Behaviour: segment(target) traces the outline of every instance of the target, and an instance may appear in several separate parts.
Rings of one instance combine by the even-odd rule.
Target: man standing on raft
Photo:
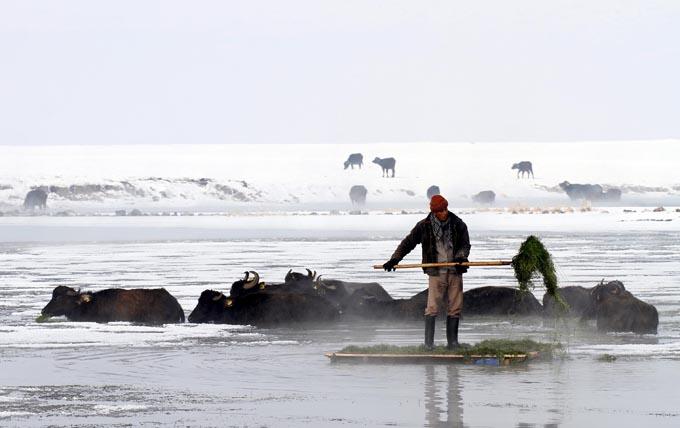
[[[435,195],[431,198],[430,205],[431,213],[424,219],[418,222],[408,235],[401,242],[389,260],[382,267],[387,271],[394,271],[397,264],[418,244],[422,244],[422,263],[461,262],[467,262],[471,247],[466,224],[458,217],[448,210],[448,201],[440,195]],[[425,347],[431,350],[434,346],[435,321],[439,310],[439,303],[446,295],[447,309],[447,348],[451,350],[459,347],[458,338],[459,321],[463,303],[463,280],[462,276],[467,270],[466,265],[440,268],[422,268],[429,278],[427,306],[425,312]]]

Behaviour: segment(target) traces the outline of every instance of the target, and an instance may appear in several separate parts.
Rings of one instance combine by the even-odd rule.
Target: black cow
[[[598,286],[594,287],[591,293],[595,303],[595,315],[598,331],[630,331],[641,334],[648,333],[656,334],[658,326],[658,313],[655,307],[638,299],[626,290],[622,282],[618,281],[611,281],[606,284],[602,281]]]
[[[426,193],[428,200],[432,198],[435,194],[436,195],[440,194],[440,188],[436,185],[432,185],[427,189]]]
[[[605,284],[604,280],[592,288],[576,287],[566,287],[560,288],[560,294],[569,306],[566,315],[579,316],[584,320],[592,319],[596,320],[598,330],[607,331],[645,333],[657,333],[658,323],[658,313],[655,307],[638,299],[625,289],[624,285],[619,281],[611,281]],[[554,300],[546,294],[543,298],[544,306],[546,315],[556,315],[563,314],[555,304]]]
[[[392,169],[392,177],[396,176],[395,175],[395,166],[396,160],[393,158],[382,158],[376,157],[372,162],[381,166],[383,175],[382,177],[389,176],[389,170]]]
[[[603,200],[608,201],[616,201],[620,200],[621,192],[619,189],[612,188],[604,192],[602,187],[598,184],[572,184],[567,181],[565,181],[559,184],[560,188],[564,190],[571,200],[580,200],[599,201]]]
[[[31,190],[26,194],[23,206],[26,209],[36,209],[34,208],[46,209],[46,202],[48,195],[46,191],[40,188]]]
[[[568,286],[559,288],[559,294],[561,298],[566,304],[567,307],[563,307],[557,303],[552,295],[545,293],[542,300],[543,300],[544,315],[548,317],[559,316],[564,315],[568,316],[581,317],[585,319],[590,319],[594,318],[595,310],[595,306],[591,294],[592,288],[587,288],[579,286]]]
[[[524,292],[516,288],[508,287],[504,287],[485,286],[464,291],[463,308],[462,312],[463,316],[480,315],[487,316],[530,316],[542,314],[543,310],[541,305],[531,292]]]
[[[344,169],[346,169],[351,166],[351,169],[353,169],[354,165],[358,165],[359,169],[361,169],[363,162],[363,155],[360,153],[354,153],[349,155],[348,159],[344,162]]]
[[[108,289],[96,292],[82,292],[66,286],[58,286],[53,291],[51,300],[42,310],[42,315],[48,317],[65,315],[70,321],[83,321],[103,323],[117,321],[123,321],[155,325],[169,323],[180,323],[185,321],[184,312],[176,299],[164,289]]]
[[[354,316],[361,313],[362,304],[368,300],[381,302],[392,301],[393,299],[385,289],[379,284],[374,282],[370,283],[351,282],[329,279],[322,279],[320,274],[315,281],[315,288],[318,294],[340,309],[344,315]]]
[[[427,297],[428,291],[424,290],[410,298],[402,299],[383,299],[360,292],[356,292],[351,295],[345,300],[344,309],[344,313],[345,317],[373,320],[413,320],[422,319],[427,302]]]
[[[527,174],[527,178],[528,178],[530,173],[532,178],[534,178],[534,174],[532,168],[532,163],[529,161],[520,161],[522,162],[514,163],[511,168],[512,170],[516,169],[518,170],[517,175],[518,180],[520,177],[520,172],[522,177],[523,178],[525,173]]]
[[[351,201],[353,205],[364,205],[366,201],[367,190],[365,186],[361,185],[356,185],[351,187],[349,194]]]
[[[518,289],[506,287],[494,287],[488,286],[469,290],[464,293],[462,313],[463,317],[468,316],[486,315],[493,316],[527,316],[540,315],[542,311],[541,303],[530,293],[522,292]],[[409,319],[413,320],[422,318],[427,304],[428,290],[426,289],[407,299],[380,300],[376,298],[363,298],[356,296],[351,297],[346,310],[349,314],[368,319]]]
[[[485,190],[487,191],[482,191],[472,196],[472,200],[477,203],[482,204],[493,204],[495,201],[496,193],[490,190]]]
[[[239,297],[228,297],[218,291],[210,290],[203,291],[197,305],[188,317],[189,322],[202,323],[234,324],[264,326],[272,326],[282,324],[308,322],[318,322],[335,320],[339,317],[340,311],[325,299],[315,295],[277,291],[273,292],[266,288],[255,293],[243,295]]]

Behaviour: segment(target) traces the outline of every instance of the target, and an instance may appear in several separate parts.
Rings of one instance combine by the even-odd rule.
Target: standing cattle
[[[395,166],[396,160],[393,158],[382,158],[376,157],[372,162],[381,166],[383,175],[382,177],[389,176],[389,170],[392,169],[392,177],[396,176],[395,175]]]
[[[440,188],[436,185],[432,185],[427,189],[426,194],[429,201],[434,195],[436,195],[440,194]]]
[[[358,165],[359,169],[361,169],[363,162],[363,155],[360,153],[354,153],[349,155],[348,159],[344,162],[344,169],[346,169],[351,166],[351,169],[354,169],[354,165]]]
[[[517,175],[518,180],[520,177],[520,172],[522,177],[523,178],[525,173],[527,174],[527,178],[529,178],[529,174],[531,174],[531,177],[534,178],[534,174],[532,168],[532,163],[529,161],[522,161],[518,163],[514,163],[511,168],[512,170],[516,169],[518,170]]]
[[[486,191],[482,191],[472,196],[472,200],[477,203],[482,204],[493,204],[495,201],[495,192],[491,191],[492,190],[488,190]]]
[[[349,194],[352,204],[353,205],[358,205],[360,206],[365,204],[366,200],[367,190],[365,186],[361,185],[356,185],[351,187]]]
[[[176,299],[164,289],[108,289],[96,292],[81,292],[66,286],[58,286],[53,291],[51,300],[42,310],[42,315],[48,317],[65,315],[70,321],[83,321],[104,323],[108,322],[121,321],[155,325],[170,323],[180,323],[185,321],[184,312]]]
[[[48,195],[46,191],[42,189],[38,188],[30,191],[27,193],[23,205],[25,209],[33,209],[37,208],[44,209],[46,208],[46,202]]]

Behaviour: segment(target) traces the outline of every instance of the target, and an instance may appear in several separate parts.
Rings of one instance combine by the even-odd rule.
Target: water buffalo
[[[494,316],[525,316],[540,315],[542,311],[541,303],[530,293],[526,293],[514,288],[486,286],[469,290],[464,293],[462,316],[469,316],[485,315]],[[348,305],[352,312],[347,311],[352,314],[369,319],[422,319],[427,304],[428,290],[426,289],[407,299],[380,300],[376,298],[359,298],[353,295]]]
[[[477,203],[482,204],[493,204],[495,200],[496,195],[495,192],[491,191],[492,190],[488,190],[486,191],[482,191],[472,196],[472,200]]]
[[[578,316],[585,320],[592,319],[596,320],[598,330],[603,331],[646,333],[656,333],[658,326],[658,313],[655,307],[638,299],[626,290],[622,282],[618,281],[611,281],[606,284],[604,280],[592,288],[576,287],[566,287],[560,288],[560,294],[569,307],[565,315]],[[544,312],[547,316],[558,315],[562,313],[556,305],[553,298],[547,294],[543,296]]]
[[[359,169],[361,169],[363,162],[363,155],[360,153],[354,153],[349,155],[348,159],[344,162],[344,169],[346,169],[351,166],[351,169],[353,169],[354,165],[358,165]]]
[[[432,185],[427,189],[426,193],[428,200],[432,198],[432,196],[440,194],[440,188],[436,185]]]
[[[602,187],[598,184],[572,184],[567,181],[565,181],[559,184],[559,187],[567,193],[568,197],[572,200],[580,200],[599,201],[603,200],[608,201],[616,201],[620,200],[621,192],[619,189],[610,189],[604,192]]]
[[[638,299],[626,290],[622,282],[618,281],[611,281],[605,284],[602,282],[591,291],[595,304],[595,314],[598,331],[630,331],[641,334],[648,333],[656,334],[658,326],[658,313],[655,307]]]
[[[382,170],[382,177],[389,176],[389,170],[392,169],[392,174],[391,178],[395,176],[395,165],[396,161],[393,157],[387,158],[381,158],[377,157],[371,162],[381,166]]]
[[[352,204],[360,205],[364,205],[366,201],[367,189],[362,185],[356,185],[351,187],[349,194]]]
[[[48,195],[46,191],[42,189],[38,188],[38,189],[31,190],[26,194],[23,206],[26,209],[36,209],[34,208],[46,209],[46,202]]]
[[[587,288],[579,286],[567,286],[559,288],[559,294],[562,300],[566,303],[567,307],[563,307],[557,303],[552,295],[545,293],[543,297],[543,303],[544,315],[550,317],[564,315],[577,317],[581,317],[585,319],[590,319],[594,318],[595,310],[595,306],[591,294],[592,288]]]
[[[374,320],[413,320],[422,319],[427,302],[427,297],[428,291],[424,290],[410,298],[402,299],[381,299],[375,296],[366,295],[361,292],[355,292],[346,299],[344,308],[344,316],[350,318],[356,318]]]
[[[176,299],[164,289],[108,289],[96,292],[82,292],[66,286],[58,286],[53,291],[51,300],[42,310],[42,315],[48,317],[65,315],[70,321],[84,321],[106,323],[106,322],[121,321],[155,325],[169,323],[180,323],[185,321],[184,312]]]
[[[485,286],[464,291],[463,308],[462,312],[463,316],[479,315],[502,316],[514,316],[518,315],[527,316],[539,315],[543,312],[543,308],[536,298],[529,292],[524,292],[516,288],[508,287]]]
[[[339,310],[325,299],[315,295],[277,291],[273,292],[266,288],[255,293],[247,294],[237,297],[228,297],[220,292],[212,290],[206,290],[202,292],[197,305],[188,317],[190,323],[246,324],[261,326],[269,326],[292,323],[330,321],[338,318],[340,314]]]
[[[370,283],[351,282],[329,279],[321,279],[321,274],[315,281],[315,288],[318,294],[341,310],[344,316],[354,317],[362,314],[366,301],[383,302],[392,301],[393,299],[385,289],[379,284],[374,282]]]
[[[514,163],[511,168],[512,170],[516,169],[518,170],[517,175],[518,180],[520,177],[520,172],[522,177],[523,178],[525,173],[527,174],[527,178],[528,178],[530,173],[532,178],[534,178],[534,174],[532,168],[532,163],[529,161],[520,161],[522,162]]]

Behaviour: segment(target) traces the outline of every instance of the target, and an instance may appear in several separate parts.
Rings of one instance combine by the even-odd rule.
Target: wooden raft
[[[379,363],[383,364],[388,363],[402,363],[415,364],[419,363],[436,364],[453,364],[457,363],[481,365],[502,366],[524,362],[537,358],[540,352],[531,352],[520,354],[505,354],[501,359],[496,355],[474,355],[452,354],[370,354],[329,352],[324,355],[329,358],[332,363],[341,362],[368,363]]]

